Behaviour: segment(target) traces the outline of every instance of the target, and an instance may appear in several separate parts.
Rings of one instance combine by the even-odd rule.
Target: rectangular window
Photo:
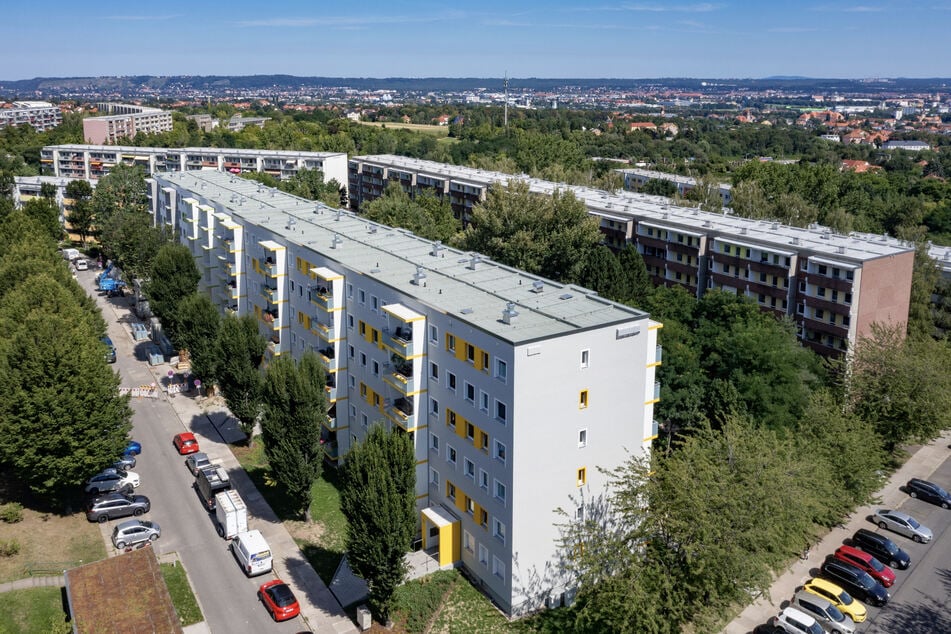
[[[366,414],[362,414],[362,419],[361,421],[364,428],[368,427],[368,417]]]
[[[589,398],[588,400],[589,395],[588,390],[581,390],[579,398],[579,408],[583,409],[588,407]]]
[[[495,487],[494,497],[498,500],[504,504],[506,497],[506,489],[505,485],[497,480],[494,481]]]
[[[503,544],[505,543],[505,525],[500,521],[496,518],[493,518],[493,536],[497,539]]]
[[[474,436],[475,430],[473,423],[466,422],[466,438],[470,440],[474,440]]]
[[[466,360],[474,364],[475,356],[475,347],[471,344],[466,343]]]
[[[347,316],[348,330],[352,330],[354,326],[354,318],[351,314]]]
[[[490,401],[488,393],[480,390],[480,409],[484,412],[488,413]]]
[[[434,469],[430,469],[430,483],[431,483],[438,486],[440,480],[439,477],[439,473]]]
[[[438,381],[439,375],[439,371],[438,366],[435,362],[430,362],[430,377],[434,380]]]
[[[431,449],[437,452],[439,451],[439,439],[437,435],[430,433],[430,445]]]
[[[347,297],[351,299],[353,298],[353,285],[349,283],[347,285]]]
[[[429,338],[432,343],[438,343],[438,329],[435,325],[430,325],[429,330]]]
[[[366,367],[367,365],[367,357],[365,353],[361,352],[360,355],[360,362],[361,366]]]
[[[454,335],[447,333],[446,338],[446,346],[448,351],[455,352],[456,340]]]
[[[481,370],[488,374],[490,365],[489,362],[489,354],[483,351],[481,355],[482,357],[482,363]]]
[[[474,552],[474,538],[469,532],[464,530],[463,533],[463,545],[466,551],[472,553]]]
[[[353,359],[355,356],[355,350],[354,346],[350,345],[349,347],[348,345],[348,354],[349,358]]]
[[[350,405],[349,409],[351,418],[355,418],[357,413],[356,406],[354,405]]]
[[[452,446],[447,444],[447,461],[451,464],[455,465],[457,460],[457,452]]]
[[[577,486],[583,486],[586,482],[586,468],[582,467],[577,470]]]
[[[579,523],[584,521],[585,514],[583,506],[579,506],[576,510],[576,519]]]
[[[488,474],[485,470],[479,469],[479,478],[480,488],[488,492],[488,485],[489,481]]]
[[[488,567],[488,562],[489,554],[487,549],[484,545],[480,544],[478,546],[478,551],[479,563],[483,565],[484,567]]]
[[[581,368],[584,369],[588,367],[589,363],[589,357],[590,351],[587,349],[581,351]]]
[[[480,432],[480,449],[486,454],[488,454],[489,444],[489,436],[484,432]]]
[[[446,496],[451,500],[455,500],[456,496],[456,486],[452,483],[447,481],[447,488],[446,486],[447,491]]]
[[[456,424],[456,415],[454,411],[450,409],[447,409],[447,425],[455,430]]]
[[[365,300],[366,298],[364,290],[360,289],[358,289],[358,300],[360,304],[365,304]]]
[[[379,376],[380,372],[379,364],[376,360],[372,360],[371,365],[372,372],[374,376]]]
[[[507,408],[506,404],[500,401],[496,401],[496,419],[503,423],[505,423],[507,419]]]
[[[362,321],[360,321],[358,325],[359,326],[358,330],[360,335],[365,337],[366,333],[366,323]]]
[[[497,557],[493,556],[493,560],[492,571],[493,575],[500,579],[505,579],[505,566]],[[503,543],[504,541],[504,535],[503,537]]]
[[[474,403],[475,397],[475,387],[471,384],[465,381],[464,385],[465,393],[465,400],[471,403]]]
[[[497,440],[495,442],[495,450],[494,454],[497,460],[498,460],[504,464],[506,459],[506,448],[504,444]]]
[[[430,397],[430,409],[431,413],[438,415],[439,411],[439,405],[438,401],[434,398]]]
[[[447,372],[447,385],[450,390],[455,391],[456,389],[456,374],[449,372]]]
[[[578,447],[581,448],[585,447],[587,443],[587,429],[580,429],[578,436]]]
[[[356,385],[355,377],[353,375],[349,375],[349,388],[354,389]]]
[[[475,479],[475,470],[474,463],[466,457],[464,460],[464,474],[473,480]]]
[[[475,510],[475,504],[472,498],[466,495],[464,498],[466,512],[471,516],[474,516]]]
[[[500,359],[496,359],[495,377],[504,383],[507,379],[507,366],[506,362]]]
[[[379,301],[377,297],[372,295],[371,296],[371,309],[373,312],[377,312],[379,305]]]

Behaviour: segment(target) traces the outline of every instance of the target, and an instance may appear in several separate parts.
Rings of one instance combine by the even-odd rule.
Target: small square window
[[[468,362],[474,363],[475,357],[475,347],[471,344],[466,343],[466,358]]]
[[[586,446],[587,442],[587,429],[580,429],[578,436],[578,447],[581,448]]]
[[[466,511],[470,516],[474,516],[475,510],[475,504],[472,498],[465,496],[465,505]]]
[[[483,351],[481,355],[482,357],[482,366],[481,368],[483,372],[488,373],[490,365],[490,361],[489,354]]]
[[[361,352],[360,355],[360,362],[361,366],[366,367],[367,365],[367,357],[365,353]]]

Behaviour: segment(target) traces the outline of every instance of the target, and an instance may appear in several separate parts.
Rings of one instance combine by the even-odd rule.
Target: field
[[[0,582],[7,582],[33,575],[44,576],[61,574],[64,569],[106,558],[105,545],[97,524],[88,522],[82,513],[65,516],[23,508],[23,520],[15,523],[0,522],[0,543],[14,540],[19,543],[19,551],[16,555],[0,557]]]
[[[380,127],[384,127],[388,129],[404,129],[430,135],[439,138],[443,138],[448,137],[449,131],[449,127],[436,125],[395,122],[359,122],[365,125]]]

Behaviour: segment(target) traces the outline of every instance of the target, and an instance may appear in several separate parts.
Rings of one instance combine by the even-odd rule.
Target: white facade
[[[17,101],[12,103],[12,108],[0,109],[0,128],[21,125],[30,125],[38,132],[47,131],[60,125],[62,121],[62,114],[59,107],[47,102],[35,101]]]
[[[558,284],[361,218],[217,172],[155,173],[151,198],[157,223],[167,225],[191,250],[202,273],[202,287],[224,311],[256,315],[272,354],[318,352],[329,374],[327,394],[331,406],[323,434],[326,458],[336,465],[376,422],[412,434],[417,459],[417,502],[423,546],[444,566],[465,566],[506,613],[520,613],[574,588],[557,566],[558,508],[575,512],[582,498],[592,500],[605,491],[599,467],[612,468],[647,451],[654,436],[655,368],[659,365],[658,328],[645,313],[604,300],[586,289]]]

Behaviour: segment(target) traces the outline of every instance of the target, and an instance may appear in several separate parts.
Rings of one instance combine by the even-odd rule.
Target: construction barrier
[[[119,387],[118,390],[120,395],[127,394],[133,397],[158,398],[158,388],[154,385],[144,385],[136,387]]]

